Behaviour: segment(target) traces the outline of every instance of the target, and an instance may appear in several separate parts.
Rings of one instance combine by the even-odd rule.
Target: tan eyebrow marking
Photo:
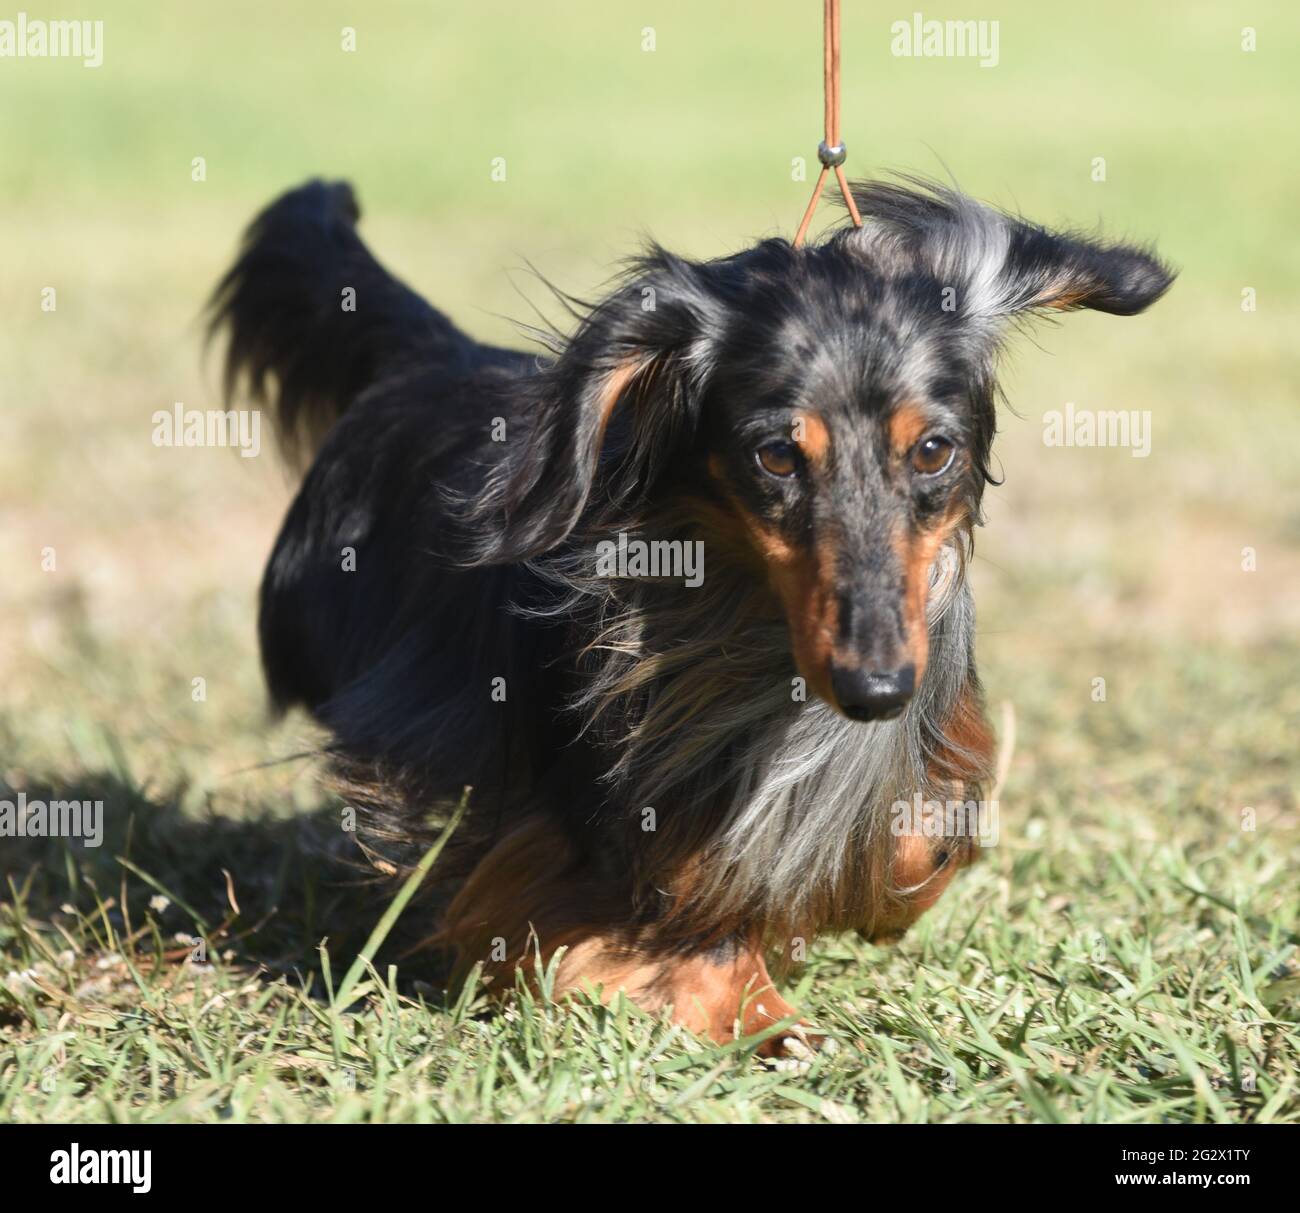
[[[889,421],[889,431],[891,447],[896,454],[903,454],[910,450],[924,434],[929,424],[928,417],[920,405],[913,401],[900,403],[894,410]]]
[[[801,412],[796,414],[792,430],[792,439],[810,463],[816,466],[823,466],[829,454],[831,442],[829,430],[824,420],[815,413]]]

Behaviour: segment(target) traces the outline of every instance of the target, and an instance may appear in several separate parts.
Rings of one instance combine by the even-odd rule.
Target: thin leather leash
[[[811,198],[794,239],[794,248],[803,244],[829,171],[834,171],[845,202],[855,226],[862,227],[862,221],[853,198],[842,166],[846,158],[846,149],[840,138],[840,0],[824,0],[824,56],[825,138],[818,146],[818,157],[822,166]]]

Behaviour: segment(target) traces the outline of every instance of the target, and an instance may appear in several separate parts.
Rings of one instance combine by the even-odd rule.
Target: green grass
[[[197,313],[253,208],[312,172],[352,178],[379,256],[480,336],[510,340],[509,316],[528,316],[510,272],[526,258],[568,289],[590,292],[644,232],[699,256],[796,224],[809,190],[789,169],[819,138],[819,6],[613,5],[562,6],[225,5],[169,18],[142,4],[82,7],[106,22],[103,69],[46,61],[0,61],[0,105],[11,115],[0,165],[0,568],[0,793],[103,798],[109,835],[95,852],[0,839],[0,1120],[1300,1120],[1300,760],[1300,487],[1294,475],[1300,412],[1292,349],[1300,316],[1293,116],[1300,108],[1300,28],[1282,2],[1188,7],[985,5],[978,16],[1001,19],[1001,66],[891,58],[887,12],[846,6],[844,110],[851,169],[949,169],[966,188],[1043,220],[1153,237],[1183,272],[1171,295],[1141,320],[1077,315],[1019,345],[1009,364],[998,454],[1006,484],[990,492],[975,568],[982,665],[996,719],[1012,704],[1018,744],[1000,802],[1002,839],[892,951],[849,938],[821,940],[788,992],[840,1045],[810,1063],[774,1065],[698,1042],[627,1007],[446,999],[431,963],[403,951],[424,920],[413,902],[341,1011],[328,996],[355,963],[396,890],[362,884],[328,861],[343,847],[336,804],[318,790],[307,724],[267,722],[253,635],[255,584],[291,487],[273,459],[152,447],[152,411],[215,402],[215,373],[201,363]],[[1064,404],[1152,411],[1153,454],[1044,448],[1041,417]],[[339,28],[359,21],[357,54],[339,52]],[[1259,28],[1259,52],[1238,49],[1245,24]],[[489,180],[494,155],[507,157],[507,182]],[[1259,311],[1240,311],[1244,286],[1258,290]],[[59,309],[41,312],[40,290],[53,285]],[[1096,155],[1107,157],[1107,182],[1089,180]],[[642,27],[655,26],[657,50],[640,51]]]
[[[335,886],[312,858],[325,843],[327,810],[294,821],[258,819],[208,826],[170,808],[185,796],[151,798],[129,770],[86,783],[84,791],[130,804],[130,822],[92,858],[45,853],[6,902],[0,942],[7,960],[0,1116],[22,1119],[621,1120],[1299,1120],[1294,807],[1288,807],[1287,723],[1300,709],[1292,647],[1237,673],[1229,687],[1241,711],[1224,719],[1213,694],[1230,665],[1214,652],[1186,662],[1170,651],[1124,654],[1136,691],[1117,707],[1067,690],[1087,669],[1074,659],[1017,702],[1022,748],[1003,805],[1003,840],[896,949],[878,949],[852,938],[824,941],[796,982],[795,997],[840,1045],[809,1064],[756,1062],[752,1047],[709,1047],[628,1007],[567,1009],[525,996],[503,1013],[471,993],[451,1005],[405,961],[397,977],[383,958],[334,1011],[328,992],[383,909],[380,896]],[[1158,754],[1142,743],[1142,723],[1164,715],[1179,726]],[[118,863],[116,854],[168,886],[168,905]],[[192,940],[208,936],[207,964],[191,960]],[[322,936],[333,959],[325,976],[315,966]],[[1255,831],[1241,829],[1243,808],[1255,809]],[[229,871],[238,915],[227,898],[223,870]]]

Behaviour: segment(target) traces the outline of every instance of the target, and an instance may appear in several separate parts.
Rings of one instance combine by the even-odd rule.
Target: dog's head
[[[633,506],[671,485],[709,492],[731,515],[785,611],[797,668],[815,693],[853,719],[880,719],[900,713],[921,679],[927,659],[927,598],[935,561],[977,517],[994,431],[994,360],[1008,325],[1033,311],[1087,308],[1127,316],[1141,311],[1168,289],[1173,275],[1146,250],[1047,231],[938,187],[871,184],[854,191],[865,222],[804,249],[776,239],[729,258],[696,264],[656,250],[635,264],[625,285],[592,309],[558,357],[531,385],[535,418],[526,447],[512,453],[482,508],[493,515],[493,540],[480,555],[494,561],[531,557],[561,544],[587,509]]]

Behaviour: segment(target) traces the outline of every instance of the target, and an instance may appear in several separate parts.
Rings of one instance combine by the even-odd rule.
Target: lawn
[[[319,790],[311,724],[267,715],[253,623],[259,571],[294,485],[268,445],[260,458],[151,444],[153,412],[217,404],[216,357],[204,357],[201,310],[246,221],[270,196],[312,174],[347,176],[361,194],[364,234],[383,260],[479,337],[519,342],[511,324],[547,302],[525,263],[577,294],[592,292],[645,234],[699,257],[796,226],[811,186],[791,174],[820,138],[820,5],[783,3],[257,4],[175,7],[67,2],[56,15],[104,19],[104,64],[1,59],[0,324],[0,797],[103,799],[106,834],[98,849],[0,837],[0,1120],[1300,1121],[1300,478],[1300,385],[1294,354],[1300,307],[1295,115],[1300,112],[1300,21],[1283,1],[1186,6],[983,4],[979,16],[1000,21],[1000,62],[892,57],[889,9],[844,6],[844,133],[855,174],[917,169],[1044,222],[1153,239],[1182,273],[1170,295],[1141,319],[1073,315],[1017,341],[1006,364],[998,468],[974,565],[983,677],[1011,761],[999,799],[1001,839],[897,948],[823,938],[793,980],[792,997],[839,1045],[808,1062],[762,1063],[750,1043],[717,1049],[624,1006],[561,1007],[531,996],[494,1008],[473,989],[449,999],[430,960],[386,946],[341,1006],[332,998],[394,893],[336,865],[338,805]],[[1044,417],[1066,407],[1149,411],[1152,451],[1044,445]],[[926,17],[970,16],[946,3]]]

